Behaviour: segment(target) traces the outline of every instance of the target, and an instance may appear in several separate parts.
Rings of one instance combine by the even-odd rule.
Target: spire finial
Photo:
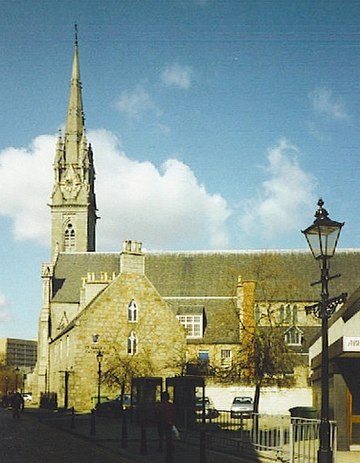
[[[78,46],[78,29],[77,24],[76,22],[74,26],[75,30],[75,46]]]

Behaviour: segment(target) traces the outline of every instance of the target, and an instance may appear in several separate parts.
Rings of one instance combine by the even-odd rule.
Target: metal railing
[[[250,456],[256,454],[270,459],[292,463],[315,463],[317,459],[317,453],[319,446],[319,427],[320,421],[315,419],[295,418],[288,415],[246,414],[235,417],[228,411],[219,411],[218,414],[209,414],[204,420],[201,414],[196,415],[196,426],[205,425],[206,433],[206,448],[228,451],[234,454],[242,455],[246,454]],[[331,432],[330,437],[332,449],[334,453],[334,463],[336,463],[336,424],[331,421]]]
[[[296,462],[299,463],[316,463],[318,459],[317,455],[319,447],[319,433],[320,421],[316,420],[300,418],[291,418],[290,435],[289,459],[290,463]],[[330,447],[333,452],[333,462],[336,463],[337,435],[336,425],[334,422],[330,422]]]

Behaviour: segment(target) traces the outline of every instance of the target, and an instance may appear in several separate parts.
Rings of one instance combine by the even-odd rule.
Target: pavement
[[[48,425],[33,419],[26,414],[21,415],[20,419],[13,419],[11,411],[6,409],[0,408],[0,463],[64,463],[106,463],[129,463],[129,461],[114,458],[114,453],[104,448],[100,448],[85,441],[56,429],[50,429]]]
[[[336,455],[336,463],[359,463],[360,461],[360,451],[338,451]]]
[[[75,414],[29,408],[24,411],[19,420],[13,420],[10,410],[0,409],[0,463],[64,463],[130,463],[169,463],[165,451],[159,452],[158,437],[155,428],[151,427],[146,429],[146,436],[142,435],[140,427],[128,419],[127,426],[127,436],[125,440],[122,425],[122,420],[118,418],[104,418],[96,417],[94,422],[89,414]],[[199,434],[182,432],[180,441],[174,441],[174,451],[172,463],[259,463],[270,462],[266,458],[258,456],[255,452],[245,453],[240,449],[233,448],[234,455],[220,451],[206,450],[205,456],[200,456],[199,443]],[[336,452],[336,463],[360,463],[360,452]]]
[[[165,451],[160,452],[158,446],[158,438],[155,428],[149,427],[146,432],[146,450],[141,434],[141,430],[138,425],[129,423],[127,428],[128,434],[125,446],[122,437],[122,420],[118,418],[113,419],[96,417],[95,430],[92,425],[90,414],[76,414],[73,418],[70,413],[55,412],[44,410],[27,408],[18,420],[13,420],[11,410],[0,409],[0,463],[64,463],[129,463],[168,463]],[[198,442],[198,437],[181,435],[181,440],[174,442],[174,451],[172,463],[233,463],[239,463],[258,462],[257,458],[249,460],[248,454],[241,458],[213,451],[206,451],[206,459],[201,460]]]

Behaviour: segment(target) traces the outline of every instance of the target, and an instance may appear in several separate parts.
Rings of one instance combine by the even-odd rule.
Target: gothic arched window
[[[72,224],[70,223],[69,222],[65,230],[64,237],[64,251],[71,251],[75,250],[75,231]]]
[[[284,305],[282,304],[279,309],[279,321],[280,323],[284,323],[285,319],[285,312]]]
[[[132,331],[129,336],[128,338],[127,345],[127,350],[129,355],[134,355],[137,353],[138,347],[138,342],[136,334]]]
[[[254,316],[255,322],[259,322],[261,318],[261,310],[259,304],[256,304],[254,308]]]
[[[137,322],[138,320],[138,308],[136,303],[134,299],[132,299],[128,305],[128,321],[131,322]]]

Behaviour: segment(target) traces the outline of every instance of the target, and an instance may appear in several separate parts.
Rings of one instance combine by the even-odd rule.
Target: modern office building
[[[34,368],[36,363],[37,357],[37,342],[33,340],[28,340],[9,338],[0,338],[0,354],[3,358],[6,365],[11,367],[18,368],[24,373],[30,373]]]

